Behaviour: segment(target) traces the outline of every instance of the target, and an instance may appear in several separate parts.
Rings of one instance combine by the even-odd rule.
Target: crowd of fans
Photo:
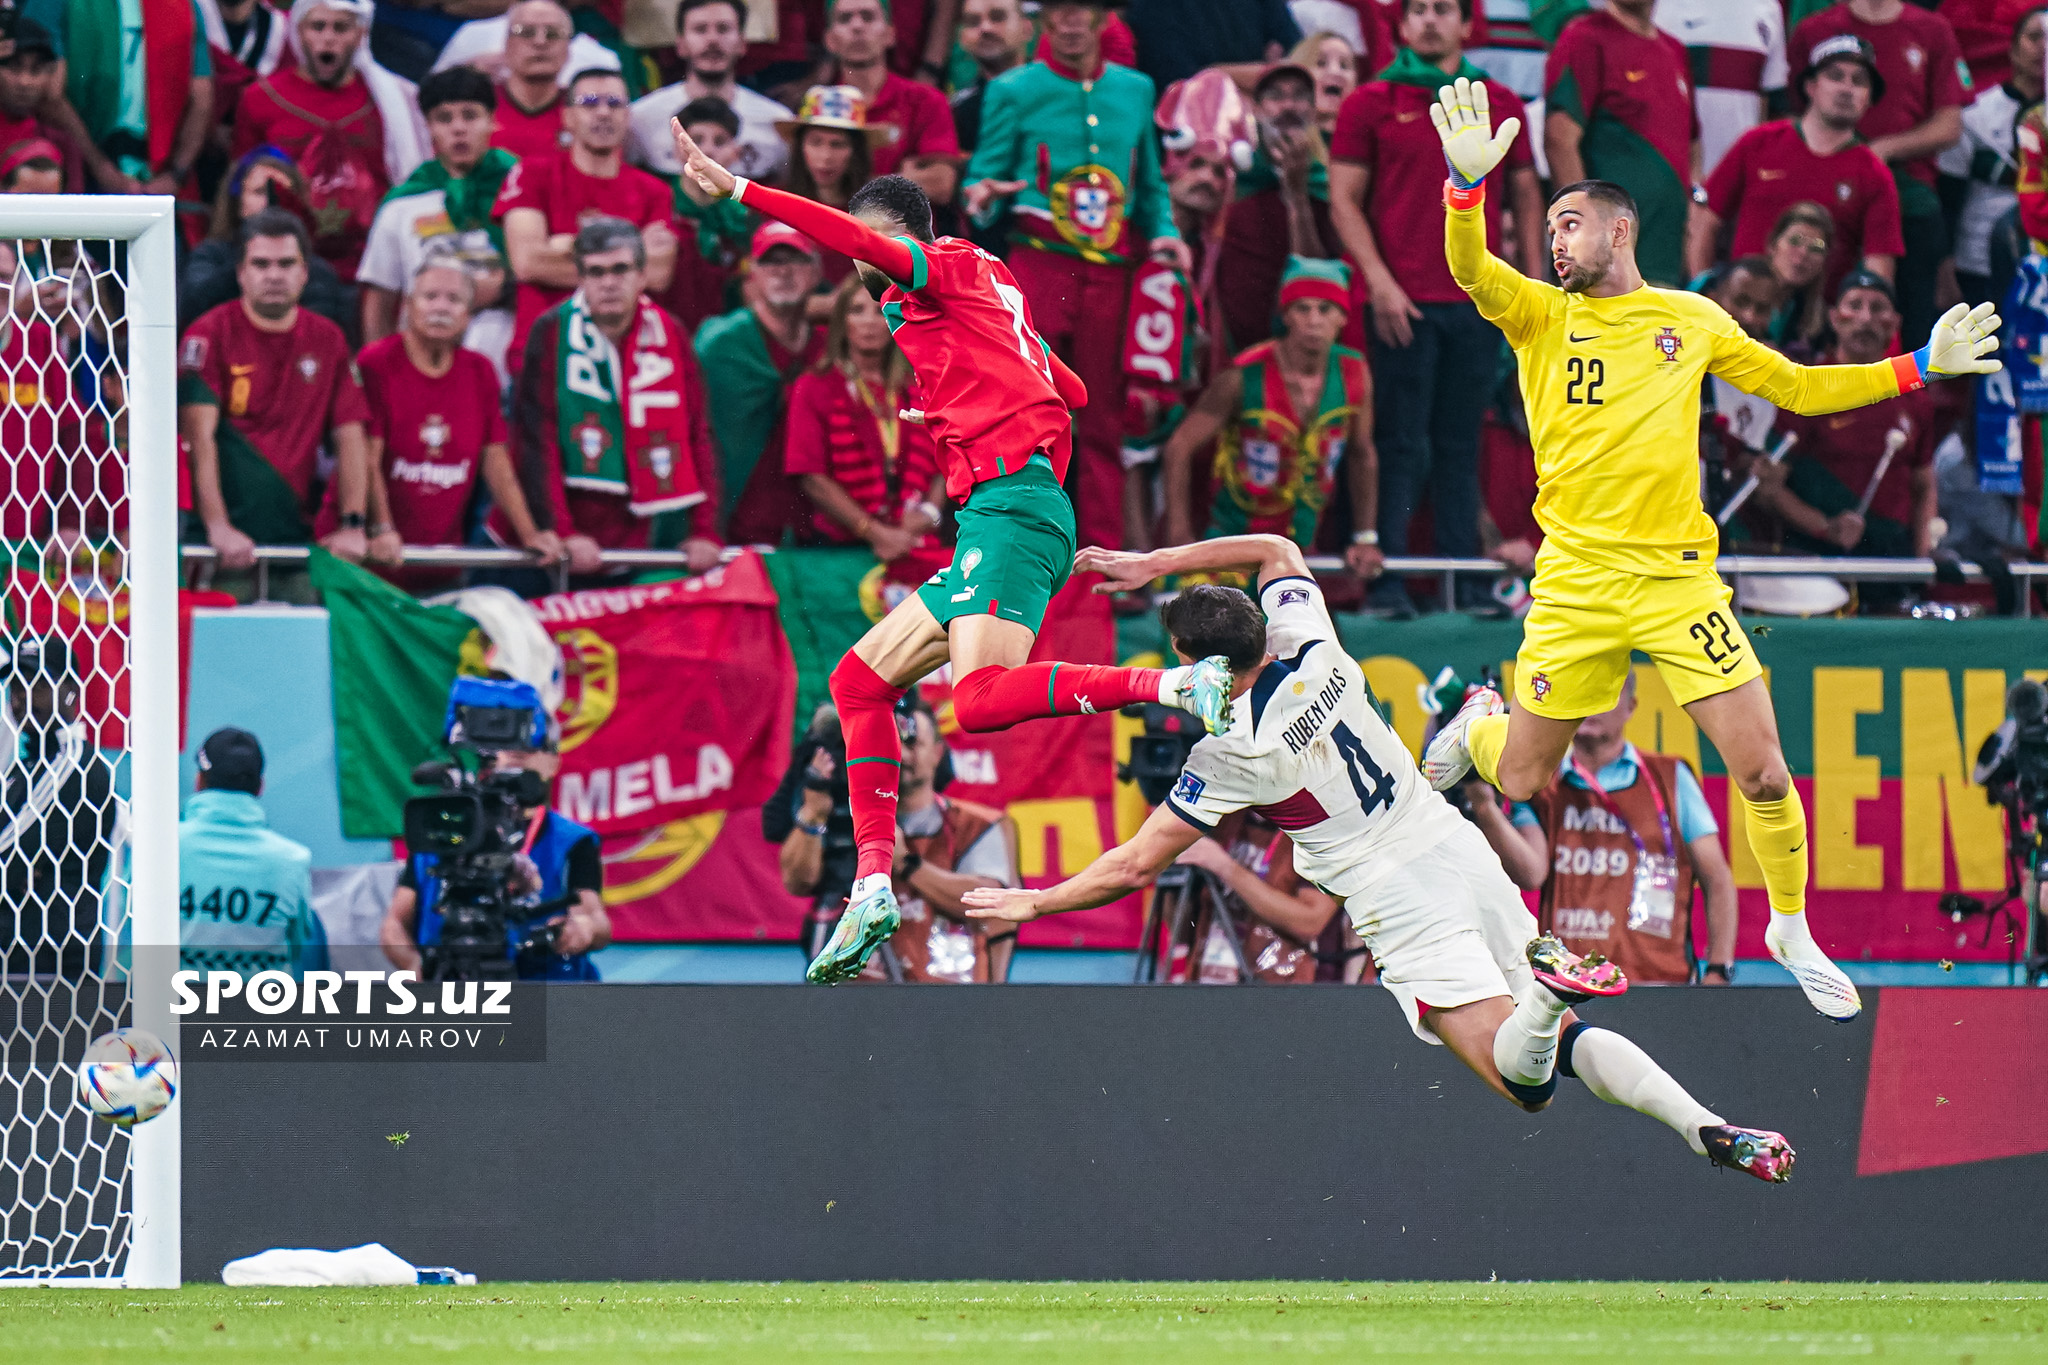
[[[917,388],[846,258],[680,180],[670,118],[737,172],[837,206],[874,175],[902,173],[931,197],[940,226],[1004,257],[1035,327],[1087,383],[1070,486],[1083,541],[1137,547],[1241,530],[1277,531],[1340,561],[1335,601],[1406,616],[1433,585],[1384,573],[1388,555],[1495,556],[1526,573],[1538,539],[1511,354],[1450,277],[1441,248],[1440,155],[1427,107],[1453,75],[1486,81],[1495,117],[1525,121],[1488,200],[1495,250],[1543,278],[1545,187],[1592,175],[1621,182],[1642,206],[1640,260],[1652,283],[1709,291],[1754,332],[1802,359],[1863,359],[1918,345],[1950,300],[2002,300],[2032,251],[2019,218],[2027,157],[2040,153],[2044,5],[2030,0],[1562,0],[775,0],[421,0],[238,0],[126,8],[105,0],[33,0],[0,11],[0,182],[9,191],[169,192],[182,200],[180,425],[190,484],[190,537],[215,549],[217,586],[244,592],[257,545],[318,543],[424,591],[461,573],[401,564],[408,546],[493,544],[526,550],[535,566],[500,579],[539,592],[555,567],[595,579],[608,549],[676,548],[700,571],[732,544],[865,545],[883,560],[943,557],[948,512],[925,434],[898,418]],[[1702,434],[1703,482],[1716,509],[1757,476],[1727,531],[1748,550],[1928,556],[1947,521],[1980,531],[1976,559],[2023,553],[2034,538],[2018,502],[1948,511],[1936,465],[2028,464],[2034,423],[1968,420],[1972,394],[1874,408],[1850,428],[1797,422],[1715,384]],[[1497,613],[1512,596],[1474,575],[1438,607]]]

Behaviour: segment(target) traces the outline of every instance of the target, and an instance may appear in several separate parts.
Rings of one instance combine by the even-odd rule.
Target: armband
[[[1888,363],[1892,366],[1900,395],[1907,394],[1926,387],[1926,374],[1930,359],[1930,349],[1924,346],[1911,354],[1891,357]]]
[[[1480,207],[1484,201],[1484,181],[1467,188],[1460,188],[1453,179],[1447,178],[1444,187],[1444,202],[1447,209],[1455,211],[1461,211]]]
[[[734,186],[730,197],[733,201],[743,203],[746,190],[753,184],[748,178],[735,175],[734,180]]]

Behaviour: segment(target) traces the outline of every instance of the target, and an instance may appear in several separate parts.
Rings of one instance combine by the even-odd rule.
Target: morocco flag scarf
[[[691,414],[687,411],[682,331],[661,309],[643,297],[626,332],[631,342],[623,355],[593,322],[580,289],[557,308],[557,407],[558,439],[566,487],[626,496],[632,514],[645,517],[688,508],[705,499],[687,450]]]

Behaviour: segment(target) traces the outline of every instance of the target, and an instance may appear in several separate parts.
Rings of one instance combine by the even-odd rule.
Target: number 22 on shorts
[[[1710,611],[1703,620],[1693,623],[1687,634],[1700,643],[1705,657],[1726,676],[1739,666],[1743,645],[1741,640],[1735,636],[1733,624],[1719,611]]]

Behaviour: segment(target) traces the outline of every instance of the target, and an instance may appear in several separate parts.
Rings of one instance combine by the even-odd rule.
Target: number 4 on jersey
[[[1347,773],[1361,804],[1362,811],[1367,816],[1384,807],[1391,808],[1395,798],[1394,779],[1376,764],[1363,744],[1341,721],[1333,727],[1332,736],[1340,752],[1347,760]]]

